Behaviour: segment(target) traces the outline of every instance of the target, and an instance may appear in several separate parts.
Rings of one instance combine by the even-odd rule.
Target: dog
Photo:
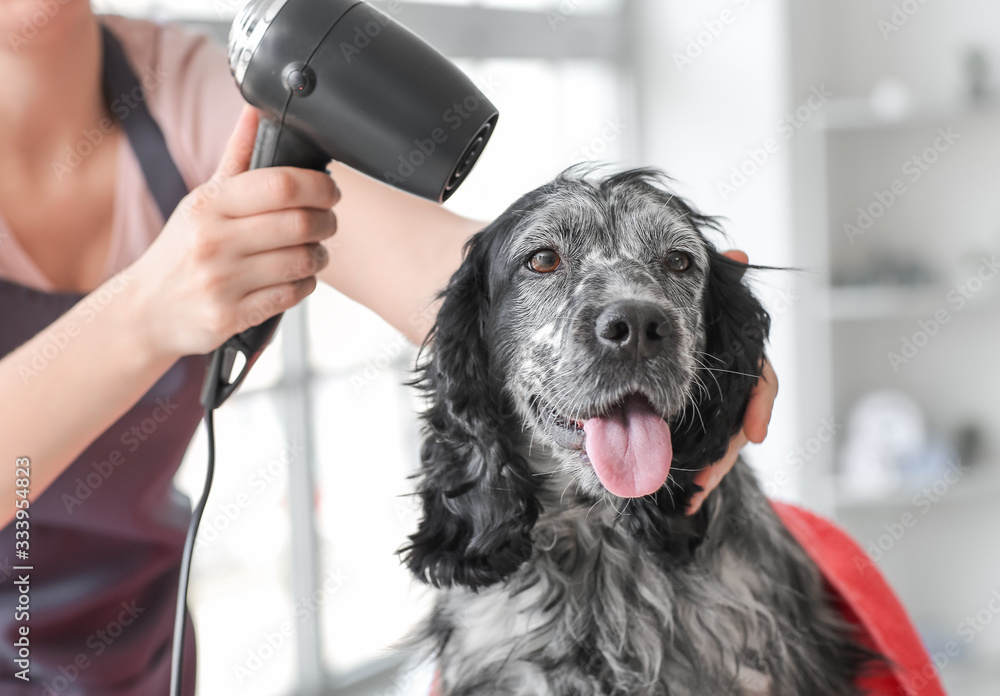
[[[747,267],[720,254],[708,239],[721,225],[671,192],[671,180],[656,169],[635,169],[603,177],[577,166],[524,196],[467,243],[463,263],[451,279],[413,381],[428,397],[417,494],[423,517],[400,554],[416,577],[438,588],[434,609],[415,639],[437,662],[441,693],[447,696],[697,696],[840,696],[859,693],[855,681],[876,659],[832,605],[818,570],[768,506],[748,466],[740,460],[694,516],[684,512],[696,491],[695,474],[724,456],[760,373],[770,319],[745,282]]]

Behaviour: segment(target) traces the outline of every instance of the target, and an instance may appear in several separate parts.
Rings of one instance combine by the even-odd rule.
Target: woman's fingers
[[[734,250],[736,249],[723,252],[723,255],[738,263],[747,264],[748,262],[748,257],[746,253],[740,250]]]
[[[339,201],[340,191],[331,177],[324,172],[291,167],[267,167],[239,173],[229,181],[219,181],[215,210],[218,214],[234,218],[242,218],[278,210],[298,208],[330,209]]]
[[[302,280],[315,275],[329,263],[329,251],[319,242],[269,251],[248,257],[242,262],[239,277],[233,279],[233,289],[239,296],[246,295],[263,288]]]
[[[778,391],[778,378],[766,357],[763,362],[761,375],[751,391],[750,398],[744,416],[742,428],[731,440],[726,453],[722,459],[698,473],[693,481],[703,489],[693,496],[686,513],[693,514],[698,511],[708,496],[719,484],[734,465],[742,448],[749,442],[760,443],[765,439],[773,407]],[[722,253],[731,260],[744,264],[748,264],[748,256],[740,250],[728,250]]]
[[[337,227],[336,214],[330,209],[296,208],[269,212],[252,216],[238,221],[230,221],[225,233],[228,238],[229,251],[241,256],[249,256],[283,248],[322,242],[335,234]]]
[[[286,311],[300,302],[316,288],[317,281],[314,275],[298,281],[284,283],[260,289],[250,293],[239,302],[237,309],[237,333],[256,325],[277,314]]]
[[[774,403],[778,392],[778,382],[777,377],[769,361],[765,358],[762,368],[762,373],[751,393],[749,402],[744,415],[743,429],[749,441],[758,444],[762,442],[766,437]]]
[[[693,481],[703,489],[692,497],[686,513],[690,515],[696,513],[710,493],[717,487],[724,477],[732,468],[737,460],[739,453],[748,440],[742,429],[731,439],[726,453],[723,458],[698,473]]]
[[[234,176],[249,169],[255,144],[259,118],[257,110],[252,106],[245,104],[227,144],[213,178],[218,179]]]

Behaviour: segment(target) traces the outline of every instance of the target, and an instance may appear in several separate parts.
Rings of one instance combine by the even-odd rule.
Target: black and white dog
[[[694,474],[722,457],[740,422],[762,361],[770,318],[743,282],[746,267],[718,253],[703,234],[718,224],[669,192],[665,176],[653,170],[632,170],[595,181],[587,171],[572,170],[524,196],[469,242],[464,263],[449,282],[418,382],[429,397],[419,490],[424,515],[403,556],[416,576],[442,589],[420,638],[437,660],[445,696],[737,695],[824,696],[856,694],[855,679],[873,656],[857,643],[851,629],[829,603],[819,571],[768,507],[748,467],[740,461],[694,517],[683,514],[697,487]]]

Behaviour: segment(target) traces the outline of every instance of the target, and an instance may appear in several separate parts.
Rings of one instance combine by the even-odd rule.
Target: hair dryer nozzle
[[[475,164],[482,152],[491,135],[497,119],[494,117],[482,126],[459,158],[445,185],[442,199],[446,200],[458,187]]]

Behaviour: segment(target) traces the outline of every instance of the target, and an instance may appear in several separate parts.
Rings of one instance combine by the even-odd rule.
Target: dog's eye
[[[559,265],[561,260],[558,254],[554,251],[550,249],[541,249],[534,252],[530,258],[528,264],[530,269],[539,273],[548,273],[554,271]]]
[[[691,256],[687,253],[682,251],[671,251],[666,255],[665,264],[670,271],[681,272],[688,270],[692,264]]]

